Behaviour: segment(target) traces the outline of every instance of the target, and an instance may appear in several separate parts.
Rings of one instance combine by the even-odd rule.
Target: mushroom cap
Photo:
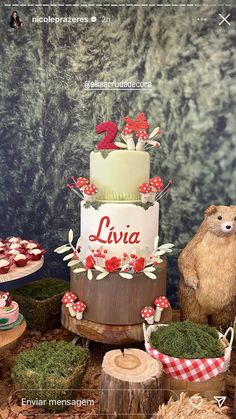
[[[140,130],[136,135],[137,138],[143,140],[148,140],[149,138],[149,137],[146,131],[144,130]]]
[[[155,311],[153,307],[149,306],[144,306],[146,307],[143,307],[140,313],[143,318],[148,318],[154,315]]]
[[[72,309],[76,312],[84,312],[86,308],[86,304],[82,301],[77,301],[77,302],[73,304]]]
[[[91,196],[95,195],[98,191],[98,190],[95,185],[91,184],[88,184],[84,190],[83,192],[88,195]]]
[[[159,177],[161,176],[157,176],[157,177],[150,179],[150,180],[149,184],[157,189],[159,190],[157,191],[161,191],[163,187],[163,183],[161,178]]]
[[[77,296],[71,292],[69,291],[67,291],[62,298],[61,302],[63,303],[61,304],[65,304],[74,302],[77,298]]]
[[[132,134],[130,133],[134,132],[131,127],[127,124],[128,125],[125,125],[122,131],[122,134],[127,135],[128,134]]]
[[[162,297],[156,297],[153,303],[154,303],[155,306],[159,308],[166,308],[170,307],[170,304],[168,300],[165,296],[160,296]]]
[[[77,178],[75,186],[79,188],[89,184],[89,180],[88,179],[83,177],[78,177],[80,178]]]
[[[143,183],[143,184],[139,186],[138,191],[142,193],[150,193],[152,191],[152,187],[148,184],[147,183]]]

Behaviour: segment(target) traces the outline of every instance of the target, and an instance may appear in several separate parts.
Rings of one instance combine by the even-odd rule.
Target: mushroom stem
[[[77,312],[76,315],[76,319],[81,320],[83,316],[83,312],[81,311],[82,312]]]
[[[129,134],[129,135],[124,136],[126,137],[126,139],[127,149],[130,150],[135,150],[135,144],[133,138],[133,136]]]
[[[69,307],[68,305],[69,312],[72,317],[75,317],[75,313],[76,314],[72,307],[72,305],[70,305]]]
[[[140,151],[143,150],[144,144],[145,144],[144,141],[140,140],[137,142],[136,149],[136,151]]]
[[[155,322],[159,322],[161,317],[161,314],[163,310],[162,308],[156,307],[155,313],[154,316],[154,320]]]
[[[146,318],[147,323],[149,324],[153,324],[154,322],[154,316],[149,316],[151,317]]]
[[[141,193],[141,202],[143,203],[147,203],[149,199],[150,195],[151,194],[145,194]]]
[[[91,196],[87,194],[84,194],[84,200],[87,202],[91,202],[95,200],[95,196]]]

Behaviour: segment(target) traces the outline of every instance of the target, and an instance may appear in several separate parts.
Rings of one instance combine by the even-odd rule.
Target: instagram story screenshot
[[[236,35],[236,2],[224,1],[107,0],[2,0],[0,6],[0,419],[218,419],[236,418]]]

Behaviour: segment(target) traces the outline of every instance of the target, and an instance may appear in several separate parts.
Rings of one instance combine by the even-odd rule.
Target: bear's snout
[[[233,223],[229,221],[227,221],[221,224],[221,228],[223,232],[228,233],[232,231],[233,227]]]

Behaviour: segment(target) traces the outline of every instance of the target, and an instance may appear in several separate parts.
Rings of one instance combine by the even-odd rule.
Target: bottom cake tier
[[[144,306],[153,306],[153,302],[156,297],[166,295],[167,265],[166,259],[163,257],[163,263],[160,264],[156,273],[158,279],[150,279],[142,272],[136,273],[132,279],[127,279],[120,276],[118,272],[111,273],[105,278],[99,281],[93,280],[89,281],[85,272],[74,274],[71,268],[71,291],[77,295],[80,300],[84,301],[87,307],[84,313],[83,318],[97,323],[115,325],[128,325],[139,324],[143,322],[140,312]]]

